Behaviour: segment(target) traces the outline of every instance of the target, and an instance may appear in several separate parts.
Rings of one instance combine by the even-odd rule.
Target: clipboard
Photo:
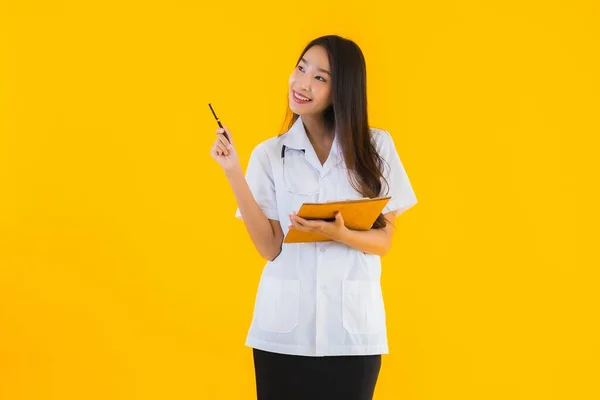
[[[385,206],[392,197],[388,196],[387,197],[369,198],[357,199],[319,203],[303,203],[298,212],[298,216],[308,220],[321,219],[321,220],[334,221],[335,215],[339,210],[342,214],[346,228],[357,230],[369,230]],[[288,243],[316,242],[331,241],[332,239],[316,233],[299,231],[293,228],[291,228],[286,235],[283,242]]]

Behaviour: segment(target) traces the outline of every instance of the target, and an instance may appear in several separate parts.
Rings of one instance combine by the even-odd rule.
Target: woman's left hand
[[[289,216],[291,224],[289,228],[293,228],[300,231],[317,233],[327,237],[335,241],[340,241],[344,234],[344,232],[348,230],[345,226],[343,218],[340,212],[337,212],[335,216],[335,221],[330,222],[322,220],[307,220],[298,216],[294,210]]]

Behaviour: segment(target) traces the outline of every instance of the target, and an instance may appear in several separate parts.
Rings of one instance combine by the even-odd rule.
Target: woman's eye
[[[303,71],[303,67],[302,66],[298,66],[298,69],[302,72]]]
[[[327,81],[323,78],[319,76],[318,75],[317,79],[321,79],[322,82],[326,82]]]

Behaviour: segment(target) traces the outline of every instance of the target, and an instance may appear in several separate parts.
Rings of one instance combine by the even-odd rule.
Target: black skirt
[[[364,355],[313,357],[280,354],[253,349],[257,395],[257,400],[333,400],[337,399],[352,400],[371,400],[373,395],[381,365],[381,355]]]

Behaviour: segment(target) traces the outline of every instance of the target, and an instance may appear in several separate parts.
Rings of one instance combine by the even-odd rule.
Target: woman
[[[245,176],[239,163],[231,132],[225,127],[230,143],[219,128],[211,154],[223,169],[238,203],[236,216],[243,219],[251,239],[259,253],[267,260],[259,284],[253,318],[246,342],[253,350],[258,400],[325,399],[372,399],[381,364],[381,355],[388,353],[385,314],[380,283],[381,257],[391,248],[394,217],[416,203],[416,198],[389,132],[369,127],[367,113],[365,59],[355,42],[333,35],[318,38],[309,43],[301,54],[289,79],[289,108],[293,115],[285,133],[257,144],[251,154]],[[380,196],[392,196],[383,212],[368,232],[347,229],[340,213],[333,222],[304,220],[295,213],[303,203]],[[318,232],[332,241],[313,243],[282,244],[288,229]]]

